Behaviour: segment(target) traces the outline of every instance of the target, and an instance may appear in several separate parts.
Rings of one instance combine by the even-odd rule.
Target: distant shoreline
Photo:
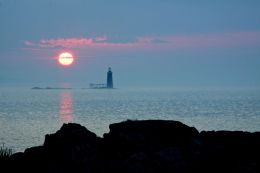
[[[69,88],[65,87],[33,87],[30,89],[37,90],[65,90],[70,89],[68,90],[74,89],[76,88],[72,88],[68,87]],[[106,87],[102,88],[79,88],[82,89],[117,89],[115,88],[109,88]]]
[[[57,89],[72,89],[74,88],[70,88],[56,87],[34,87],[30,89],[40,90],[44,90]]]

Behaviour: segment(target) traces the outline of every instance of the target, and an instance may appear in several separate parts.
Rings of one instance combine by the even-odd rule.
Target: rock
[[[240,131],[204,131],[200,133],[199,138],[202,144],[201,152],[202,162],[206,165],[202,167],[207,173],[208,171],[213,172],[260,172],[260,167],[258,166],[260,163],[259,157],[260,153],[259,145],[260,147],[260,133],[258,132],[252,133]],[[211,167],[215,167],[214,171]]]
[[[43,146],[34,147],[26,149],[24,153],[22,154],[13,155],[13,159],[12,161],[17,167],[14,167],[13,172],[16,172],[19,166],[19,170],[23,172],[81,172],[85,172],[85,170],[92,170],[93,160],[96,160],[100,140],[96,135],[88,130],[84,127],[78,124],[68,123],[70,124],[63,124],[60,130],[53,134],[46,135],[45,140]]]
[[[85,143],[91,143],[97,140],[97,137],[95,133],[91,132],[85,128],[85,127],[78,124],[68,123],[70,124],[63,124],[63,125],[60,130],[59,130],[54,134],[50,134],[45,136],[44,146],[48,148],[49,147],[53,148],[57,147],[59,149],[65,147],[76,146],[74,145]]]
[[[144,150],[155,150],[160,148],[176,146],[185,146],[189,144],[199,133],[194,127],[190,127],[180,122],[174,121],[153,120],[131,121],[130,120],[123,122],[109,125],[110,132],[104,135],[104,139],[110,147],[119,150],[119,149],[126,150],[135,150],[139,149]]]
[[[101,139],[81,125],[72,123],[67,124],[63,124],[60,130],[59,130],[54,134],[46,135],[45,138],[44,146],[47,150],[48,155],[55,168],[58,164],[61,168],[63,164],[66,171],[71,171],[71,172],[83,170],[87,167],[87,169],[92,168],[93,160],[95,160],[98,154],[97,153],[99,149]]]
[[[166,173],[174,172],[178,173],[207,172],[218,172],[255,173],[260,172],[260,162],[259,158],[260,152],[260,132],[251,133],[247,132],[217,131],[204,131],[200,133],[194,128],[176,121],[151,120],[133,121],[127,121],[110,125],[110,132],[104,135],[103,139],[98,137],[81,125],[71,123],[65,124],[55,134],[46,135],[43,146],[34,147],[26,149],[24,153],[16,153],[11,156],[4,168],[9,168],[8,172],[31,172],[54,173],[67,173],[71,172],[80,173],[118,172],[131,173],[154,173],[161,172]]]
[[[107,169],[120,170],[117,172],[170,172],[178,170],[186,170],[188,159],[184,152],[193,140],[198,136],[199,132],[195,128],[187,126],[180,122],[174,121],[152,120],[131,121],[130,120],[123,122],[109,125],[110,130],[108,134],[104,134],[104,147],[107,155],[108,155],[113,159],[113,163],[118,163],[114,165],[112,163]]]

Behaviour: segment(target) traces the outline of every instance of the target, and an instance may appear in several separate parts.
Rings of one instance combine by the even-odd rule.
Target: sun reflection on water
[[[60,117],[59,115],[61,121],[63,122],[61,123],[68,123],[73,121],[73,101],[72,96],[70,92],[61,92],[60,97],[60,106],[59,113]]]

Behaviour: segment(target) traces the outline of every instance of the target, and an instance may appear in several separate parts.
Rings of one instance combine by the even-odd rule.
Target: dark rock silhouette
[[[188,126],[176,121],[151,120],[137,121],[127,121],[110,125],[110,133],[104,134],[103,138],[98,137],[84,127],[78,124],[65,124],[54,134],[46,135],[44,145],[27,149],[22,153],[16,153],[11,156],[4,168],[8,168],[7,172],[44,172],[51,173],[84,172],[89,173],[109,172],[128,173],[149,172],[153,173],[158,172],[232,172],[240,173],[245,172],[260,172],[260,162],[259,158],[260,152],[260,133],[221,131],[204,131],[200,133],[193,127]]]

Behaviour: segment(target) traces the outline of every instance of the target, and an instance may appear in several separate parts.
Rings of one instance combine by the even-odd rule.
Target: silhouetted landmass
[[[127,121],[109,125],[110,133],[104,134],[103,138],[98,137],[84,127],[78,124],[65,124],[54,134],[46,135],[44,145],[26,149],[24,153],[15,153],[10,157],[6,166],[9,172],[37,172],[60,173],[78,172],[91,173],[109,172],[114,173],[140,173],[144,172],[155,173],[163,173],[174,172],[179,173],[198,172],[213,173],[217,172],[252,173],[260,172],[260,132],[256,132],[252,133],[239,131],[203,131],[199,133],[194,127],[190,127],[179,122],[175,121],[152,120],[136,121]]]
[[[51,89],[49,90],[54,89],[71,89],[73,88],[61,87],[34,87],[30,89],[34,89],[38,90],[36,89],[40,90],[43,89],[47,90]]]

